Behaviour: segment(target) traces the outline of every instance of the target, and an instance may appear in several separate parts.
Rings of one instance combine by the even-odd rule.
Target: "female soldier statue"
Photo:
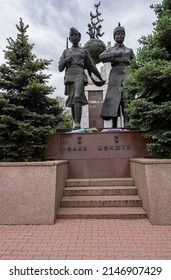
[[[68,97],[66,104],[67,107],[71,107],[72,117],[75,123],[74,129],[79,129],[81,120],[82,112],[82,107],[88,103],[87,99],[85,95],[84,88],[88,83],[88,79],[85,73],[85,69],[87,69],[90,76],[92,72],[95,76],[99,78],[101,86],[106,82],[102,78],[98,70],[92,60],[89,53],[86,49],[80,47],[79,44],[81,38],[81,34],[73,27],[71,27],[69,35],[69,39],[72,44],[72,47],[68,49],[65,49],[59,61],[59,71],[62,72],[65,68],[65,75],[64,79],[65,89],[65,93]]]
[[[102,62],[111,62],[112,67],[109,76],[108,86],[106,96],[102,108],[101,112],[101,116],[104,120],[108,120],[112,119],[113,127],[117,127],[117,119],[120,114],[120,109],[122,109],[122,113],[124,118],[124,127],[128,127],[129,125],[127,113],[125,111],[127,104],[126,99],[124,95],[121,91],[120,88],[123,84],[127,77],[124,71],[125,67],[129,64],[131,59],[133,59],[134,55],[133,50],[127,47],[123,44],[125,37],[125,31],[124,27],[120,26],[120,22],[117,27],[114,29],[113,36],[116,43],[111,47],[106,50],[99,56]]]

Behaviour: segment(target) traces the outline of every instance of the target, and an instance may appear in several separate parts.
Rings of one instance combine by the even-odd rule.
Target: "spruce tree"
[[[5,63],[0,66],[0,148],[0,161],[28,161],[43,160],[43,152],[46,147],[48,138],[53,129],[58,123],[62,121],[62,117],[63,109],[60,105],[57,99],[50,98],[49,95],[54,92],[54,88],[48,85],[48,81],[51,75],[44,74],[43,70],[47,70],[52,60],[38,59],[32,52],[34,44],[29,43],[27,32],[29,26],[24,24],[21,17],[19,23],[16,27],[18,31],[16,41],[9,37],[7,40],[8,44],[5,51]]]
[[[124,89],[127,93],[127,96],[130,101],[128,111],[130,119],[130,123],[132,127],[145,131],[145,137],[149,138],[149,143],[147,147],[153,157],[162,158],[171,158],[171,0],[164,0],[161,4],[152,5],[150,6],[154,11],[157,18],[155,23],[153,23],[154,27],[153,33],[145,37],[143,35],[139,41],[141,46],[138,50],[136,58],[132,62],[130,66],[126,69],[129,79],[125,84]]]

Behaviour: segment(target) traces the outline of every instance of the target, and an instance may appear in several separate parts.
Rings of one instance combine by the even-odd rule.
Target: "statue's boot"
[[[129,128],[130,127],[129,123],[129,119],[127,114],[125,112],[124,114],[124,128]]]
[[[80,102],[76,102],[74,105],[74,117],[75,125],[74,129],[79,129],[81,128],[80,123],[81,123],[82,109],[82,104]]]
[[[130,126],[128,120],[124,120],[124,128],[130,128]]]
[[[128,106],[126,98],[123,96],[122,107],[122,111],[124,122],[124,128],[129,128],[130,127],[129,122],[129,118],[126,110],[125,110]]]
[[[72,105],[71,108],[72,120],[75,121],[75,116],[74,105]]]
[[[118,117],[113,117],[112,120],[112,128],[117,128],[117,123]]]

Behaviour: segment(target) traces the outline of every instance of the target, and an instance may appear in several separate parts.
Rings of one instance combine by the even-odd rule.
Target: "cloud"
[[[55,96],[58,95],[63,96],[64,89],[63,82],[64,73],[59,73],[58,68],[58,62],[61,55],[66,46],[66,39],[68,35],[70,27],[74,26],[81,32],[82,36],[81,42],[83,46],[89,39],[86,33],[87,29],[87,25],[90,21],[90,12],[95,13],[94,3],[98,3],[98,1],[92,0],[81,1],[79,0],[8,0],[4,1],[0,1],[1,18],[0,19],[0,34],[1,38],[0,47],[0,63],[4,62],[4,55],[3,51],[6,47],[7,43],[6,39],[11,37],[15,40],[18,32],[16,26],[19,22],[21,16],[25,24],[29,24],[28,34],[30,43],[34,43],[33,52],[36,54],[37,58],[48,59],[52,59],[53,61],[49,68],[49,71],[52,75],[50,81],[51,85],[56,87]],[[139,47],[138,40],[141,36],[151,34],[153,29],[152,22],[155,21],[155,12],[150,8],[150,4],[162,3],[162,0],[120,0],[116,1],[110,0],[101,0],[101,4],[98,10],[102,13],[101,18],[105,20],[102,23],[102,32],[106,32],[102,38],[102,39],[106,44],[109,40],[113,43],[113,30],[119,22],[125,27],[126,31],[125,45],[133,49],[136,54],[137,47]]]

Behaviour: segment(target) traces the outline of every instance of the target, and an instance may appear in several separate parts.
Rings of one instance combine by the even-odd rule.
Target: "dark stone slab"
[[[65,159],[69,160],[69,178],[97,178],[128,177],[130,176],[129,165],[129,158],[141,158],[148,157],[146,146],[147,140],[144,140],[143,133],[135,131],[126,131],[124,132],[104,132],[82,133],[57,133],[51,136],[49,140],[49,146],[45,153],[46,159]]]

